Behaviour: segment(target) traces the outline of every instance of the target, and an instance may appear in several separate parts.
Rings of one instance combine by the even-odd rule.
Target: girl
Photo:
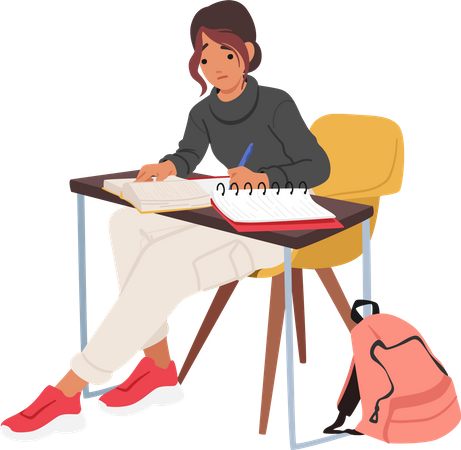
[[[83,419],[80,403],[80,393],[88,383],[103,384],[141,348],[145,355],[132,374],[123,384],[100,397],[99,404],[102,410],[116,415],[131,414],[153,404],[176,402],[182,398],[175,365],[170,358],[167,341],[168,326],[166,320],[181,300],[199,291],[213,288],[246,277],[256,270],[281,264],[283,260],[282,248],[268,243],[215,230],[155,214],[142,215],[132,208],[124,208],[114,213],[109,224],[120,292],[118,299],[84,350],[73,357],[70,370],[55,387],[48,386],[30,407],[2,423],[2,432],[15,439],[35,439],[57,431],[74,431],[81,428]],[[191,37],[194,51],[189,64],[190,75],[202,86],[202,96],[206,91],[206,84],[198,72],[199,65],[209,83],[214,86],[210,94],[191,110],[185,132],[177,151],[162,158],[159,163],[142,166],[137,178],[137,182],[152,182],[152,175],[160,181],[171,175],[185,177],[194,171],[210,146],[216,158],[229,169],[230,183],[236,183],[241,190],[248,181],[256,188],[262,181],[268,188],[275,182],[284,187],[288,181],[297,187],[303,180],[310,189],[324,182],[329,178],[330,166],[327,156],[303,121],[291,97],[281,90],[259,86],[255,78],[247,75],[258,67],[261,61],[261,50],[256,41],[256,31],[252,18],[244,6],[235,1],[221,1],[199,11],[191,23]],[[236,167],[251,142],[254,150],[245,167]]]

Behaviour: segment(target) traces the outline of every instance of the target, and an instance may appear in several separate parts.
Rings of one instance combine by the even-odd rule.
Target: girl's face
[[[237,88],[241,90],[242,84],[242,77],[244,69],[244,64],[242,56],[235,50],[217,43],[212,40],[204,33],[202,35],[202,52],[200,66],[204,75],[210,84],[224,92],[231,91]],[[252,43],[248,42],[244,44],[246,45],[249,55],[250,62],[254,54],[254,48]]]

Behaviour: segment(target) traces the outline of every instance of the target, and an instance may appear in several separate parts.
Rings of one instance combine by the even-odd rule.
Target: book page
[[[122,178],[118,179],[110,179],[104,180],[103,187],[106,190],[118,196],[121,196],[123,191],[123,185],[127,183],[134,183],[135,178]],[[176,176],[170,176],[165,180],[166,182],[173,181],[182,181],[185,180]],[[154,181],[156,180],[156,177],[153,177]],[[150,182],[145,182],[148,183]]]
[[[121,196],[122,188],[124,184],[129,182],[133,182],[135,180],[132,178],[122,178],[120,179],[114,179],[104,180],[103,187],[106,190],[118,196]]]
[[[230,177],[226,176],[227,177],[202,178],[204,179],[191,179],[194,183],[198,183],[203,189],[211,195],[211,191],[212,192],[218,189],[218,187],[219,183],[223,183],[225,190],[229,185],[229,181]],[[220,187],[221,191],[222,193],[222,187]]]
[[[189,200],[209,197],[209,194],[196,183],[187,180],[175,181],[173,182],[150,182],[130,183],[123,186],[123,199],[131,200],[133,195],[143,203],[151,203],[149,204],[172,202],[183,200]]]

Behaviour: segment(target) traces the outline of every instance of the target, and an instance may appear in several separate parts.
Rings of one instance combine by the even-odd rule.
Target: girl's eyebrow
[[[228,50],[232,51],[231,49],[225,46],[221,46],[220,49]],[[203,45],[202,50],[203,51],[208,45],[208,43],[207,43]]]

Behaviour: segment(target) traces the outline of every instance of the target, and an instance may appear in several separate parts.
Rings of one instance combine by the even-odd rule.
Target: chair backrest
[[[370,233],[373,234],[377,219],[380,197],[398,192],[401,187],[403,176],[404,152],[402,132],[396,123],[388,119],[375,116],[340,114],[333,114],[320,117],[309,128],[329,157],[331,168],[330,178],[323,184],[314,188],[315,195],[347,200],[373,206],[374,213],[370,220]],[[292,256],[293,267],[311,269],[332,267],[348,263],[362,254],[362,239],[361,224],[303,249],[293,251]],[[274,268],[257,271],[251,276],[261,278],[274,276],[283,271],[283,264]]]
[[[313,189],[316,195],[348,200],[356,198],[363,198],[378,197],[399,192],[402,183],[404,154],[402,133],[398,125],[389,119],[373,116],[341,114],[331,114],[319,118],[312,125],[310,129],[330,159],[331,171],[329,179],[323,184]]]

